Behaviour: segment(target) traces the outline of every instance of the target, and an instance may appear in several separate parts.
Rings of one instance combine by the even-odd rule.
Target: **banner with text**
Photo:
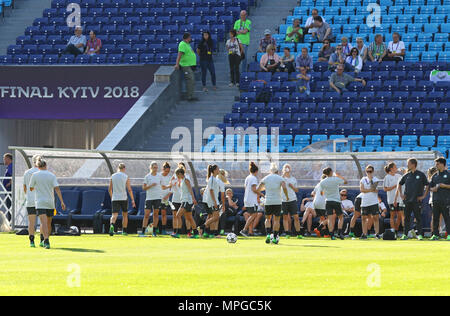
[[[154,74],[159,67],[158,65],[129,65],[123,66],[82,65],[78,66],[0,66],[0,118],[5,119],[121,119],[145,91],[153,83]]]

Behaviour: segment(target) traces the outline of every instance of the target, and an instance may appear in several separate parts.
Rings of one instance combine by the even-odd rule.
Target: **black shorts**
[[[365,207],[362,207],[362,215],[366,216],[371,215],[376,216],[374,215],[379,215],[379,205],[377,204],[369,206]]]
[[[36,215],[37,213],[36,208],[34,207],[27,207],[27,211],[28,215]]]
[[[54,209],[36,209],[37,213],[38,216],[45,215],[48,217],[53,217],[54,215]]]
[[[244,213],[246,212],[250,214],[251,215],[257,212],[257,208],[255,207],[246,207],[246,209]]]
[[[181,207],[181,203],[176,202],[172,202],[172,203],[175,208],[176,209],[172,212],[177,212],[180,208]]]
[[[159,210],[161,206],[161,199],[158,199],[154,200],[146,200],[145,205],[145,209],[148,210]]]
[[[363,198],[359,197],[355,199],[355,205],[354,203],[355,208],[355,211],[359,213],[361,213],[361,207],[362,199]]]
[[[129,212],[128,211],[128,201],[126,200],[122,201],[112,201],[112,213],[118,213],[121,211],[125,213]]]
[[[277,216],[281,216],[281,210],[282,206],[280,205],[265,205],[265,212],[266,216],[272,215]]]
[[[396,212],[400,211],[403,212],[404,210],[403,206],[402,208],[398,203],[396,208],[393,204],[389,204],[389,208],[390,212]]]
[[[337,216],[339,216],[343,215],[342,206],[340,202],[330,201],[326,201],[326,212],[328,216],[335,214],[332,212],[334,211]]]
[[[286,202],[282,202],[282,209],[283,215],[296,215],[298,211],[297,200],[293,200],[293,201]]]
[[[186,212],[192,212],[192,210],[193,204],[191,204],[187,202],[182,202],[181,205],[181,209],[182,207],[185,211]]]
[[[206,204],[206,212],[208,215],[212,215],[214,212],[218,212],[220,210],[216,209],[213,205],[213,207],[208,207]]]
[[[326,210],[324,209],[315,209],[316,215],[319,217],[325,217],[326,215]]]

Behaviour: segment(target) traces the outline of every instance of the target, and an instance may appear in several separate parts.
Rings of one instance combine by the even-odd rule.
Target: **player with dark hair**
[[[402,177],[398,172],[398,168],[394,162],[387,164],[384,169],[387,174],[384,179],[383,184],[383,188],[386,193],[387,191],[387,200],[389,208],[390,214],[390,227],[398,231],[403,217],[403,207],[400,206],[401,199],[395,194],[398,183]]]
[[[418,233],[417,240],[423,240],[423,234],[421,208],[423,199],[428,195],[429,183],[425,174],[417,169],[417,160],[414,158],[409,158],[407,162],[408,172],[401,179],[397,187],[398,193],[405,204],[405,212],[404,234],[401,238],[401,240],[407,240],[411,224],[411,213],[414,213],[414,217],[416,221]],[[405,186],[405,190],[402,194],[402,186]]]
[[[258,197],[263,197],[264,195],[256,189],[258,185],[258,180],[256,176],[259,170],[257,166],[254,162],[250,162],[249,167],[249,172],[250,174],[246,177],[245,182],[244,205],[245,212],[246,212],[250,215],[248,218],[244,227],[240,232],[241,235],[248,237],[248,232],[249,228],[253,223],[257,216],[258,204]]]
[[[440,216],[442,215],[444,219],[446,227],[447,235],[450,231],[450,172],[446,168],[446,159],[442,157],[435,159],[435,164],[438,172],[434,174],[431,180],[430,187],[430,191],[433,192],[433,235],[431,240],[439,240],[439,226]],[[450,240],[450,235],[448,235],[447,240]]]

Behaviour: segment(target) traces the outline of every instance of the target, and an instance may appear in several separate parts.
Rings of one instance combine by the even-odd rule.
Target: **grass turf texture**
[[[266,245],[263,238],[239,239],[236,244],[228,244],[225,238],[203,240],[173,239],[168,236],[153,238],[140,238],[135,235],[126,236],[84,235],[80,237],[51,237],[52,249],[28,248],[28,237],[9,234],[0,234],[0,248],[2,272],[0,276],[0,295],[223,295],[450,295],[450,266],[448,262],[450,255],[450,241],[419,241],[335,240],[311,238],[302,240],[280,238],[280,245]],[[68,287],[67,281],[71,273],[67,271],[70,264],[80,265],[81,287]],[[374,263],[380,266],[380,287],[369,287],[366,280],[373,280],[373,270],[368,271],[368,266]]]

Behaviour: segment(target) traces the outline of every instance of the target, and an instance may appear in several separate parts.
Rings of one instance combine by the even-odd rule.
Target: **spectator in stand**
[[[354,205],[352,201],[348,199],[348,193],[346,189],[344,189],[340,191],[341,202],[342,206],[342,210],[348,215],[349,215],[352,213],[354,213],[355,209]]]
[[[337,67],[336,73],[335,71],[330,77],[329,84],[330,82],[330,88],[340,94],[344,91],[347,91],[346,87],[350,82],[359,81],[357,82],[362,82],[363,86],[367,85],[364,79],[355,78],[345,73],[344,72],[344,65],[340,64]]]
[[[342,51],[344,55],[345,56],[351,55],[350,54],[352,48],[352,46],[349,42],[348,44],[348,38],[344,36],[344,37],[341,38],[341,43]]]
[[[270,44],[267,48],[267,52],[261,57],[260,64],[261,70],[267,72],[271,72],[273,73],[277,71],[280,65],[280,61],[281,61],[280,57],[275,53],[275,48],[271,45]]]
[[[232,29],[230,32],[230,39],[226,43],[226,48],[228,52],[230,71],[230,82],[229,86],[231,87],[235,85],[239,87],[240,78],[240,74],[239,65],[241,61],[241,55],[244,51],[243,45],[240,41],[236,36],[237,34],[236,30]]]
[[[316,38],[318,42],[322,42],[326,39],[329,39],[332,43],[334,40],[332,33],[332,30],[328,23],[324,22],[322,18],[323,17],[317,16],[315,17],[314,18],[314,22],[313,26],[317,28],[317,29],[313,36],[316,37]]]
[[[220,235],[224,235],[226,226],[227,220],[230,217],[236,216],[238,211],[238,199],[234,198],[234,194],[232,188],[228,188],[225,193],[225,211],[223,211],[220,217],[219,222],[220,231]],[[235,231],[236,234],[239,231]],[[222,207],[219,208],[222,209]],[[236,224],[235,227],[237,227]]]
[[[82,27],[80,26],[76,26],[78,27],[75,27],[74,35],[69,39],[66,49],[64,50],[64,54],[71,54],[75,56],[75,57],[79,55],[79,54],[83,54],[85,50],[86,41],[86,37],[82,33]]]
[[[13,158],[12,154],[8,153],[7,153],[3,155],[3,162],[6,168],[4,176],[6,178],[11,178],[12,176],[13,164],[12,165],[13,159]],[[5,190],[7,192],[6,195],[10,194],[12,190],[12,180],[10,179],[3,179],[2,183]],[[9,197],[5,197],[7,198],[2,198],[5,202],[7,208],[10,209],[12,201]],[[8,212],[7,215],[8,220],[11,220],[11,216]]]
[[[359,56],[359,52],[357,48],[355,47],[351,49],[351,54],[348,56],[347,57],[345,61],[346,65],[352,69],[355,73],[359,73],[361,71],[363,64],[362,58]]]
[[[276,49],[276,41],[271,35],[271,31],[268,29],[267,28],[264,32],[264,37],[260,40],[259,47],[259,52],[266,52],[268,44],[269,45],[271,45],[275,47]]]
[[[364,62],[367,60],[368,48],[364,43],[364,42],[362,37],[357,37],[356,40],[357,43],[356,48],[357,48],[359,52],[359,56],[361,57],[363,62]]]
[[[343,53],[342,54],[342,49],[341,45],[337,45],[336,48],[335,52],[331,54],[329,59],[328,61],[329,67],[327,68],[331,71],[335,71],[337,66],[340,64],[343,65],[345,64],[345,57]]]
[[[294,62],[295,59],[293,55],[290,54],[290,49],[287,47],[285,47],[284,50],[284,54],[281,59],[280,65],[280,69],[281,71],[290,73],[295,71]]]
[[[331,55],[335,52],[335,48],[330,45],[330,40],[326,39],[327,40],[324,40],[322,47],[319,52],[318,55],[318,61],[321,62],[328,62]]]
[[[384,42],[383,43],[383,39],[382,35],[378,34],[377,34],[373,43],[371,43],[368,49],[368,54],[369,58],[372,62],[377,61],[381,63],[383,59],[387,54],[387,48]]]
[[[393,40],[388,43],[388,51],[387,55],[383,58],[383,61],[403,61],[403,59],[405,55],[405,46],[404,42],[400,40],[400,36],[398,32],[394,32],[392,36]]]
[[[250,41],[251,21],[247,18],[247,13],[244,9],[240,13],[240,19],[235,22],[234,26],[234,30],[236,30],[237,34],[237,38],[239,39],[242,44],[244,50],[243,51],[243,57],[241,65],[241,73],[246,71],[247,69],[247,59],[246,61],[248,47],[250,43]]]
[[[286,35],[285,42],[292,42],[294,43],[303,42],[303,30],[301,26],[300,25],[300,20],[296,18],[293,22],[293,25],[288,27],[286,31]]]
[[[302,67],[304,66],[300,67],[300,74],[297,75],[297,88],[298,92],[303,93],[303,91],[306,95],[310,95],[310,81],[311,77],[307,72],[306,67]]]
[[[197,101],[199,98],[194,97],[195,83],[194,69],[195,69],[197,61],[196,55],[192,48],[190,44],[192,39],[190,33],[184,33],[183,40],[179,43],[178,50],[178,54],[175,67],[176,70],[181,69],[184,75],[184,79],[186,80],[187,100],[190,101]]]
[[[197,53],[200,58],[200,63],[202,75],[202,79],[203,91],[206,92],[209,90],[206,87],[206,79],[207,71],[209,70],[213,87],[213,90],[216,90],[216,76],[214,64],[212,55],[214,50],[214,42],[209,31],[203,31],[202,38],[197,48]]]
[[[307,71],[307,72],[311,71],[313,67],[313,63],[312,58],[308,53],[308,49],[305,47],[304,46],[301,50],[301,54],[297,56],[296,61],[296,69],[300,71],[300,67],[305,67]]]
[[[307,18],[305,25],[305,29],[307,29],[309,34],[312,34],[314,38],[317,31],[317,27],[314,26],[314,18],[318,16],[319,16],[318,11],[315,7],[313,10],[312,8],[311,14],[312,16]],[[324,17],[321,17],[323,22],[326,22]]]
[[[100,50],[102,46],[102,41],[98,38],[97,38],[95,33],[92,29],[89,34],[90,38],[89,39],[86,43],[86,47],[85,54],[90,55],[94,55],[99,54]]]

